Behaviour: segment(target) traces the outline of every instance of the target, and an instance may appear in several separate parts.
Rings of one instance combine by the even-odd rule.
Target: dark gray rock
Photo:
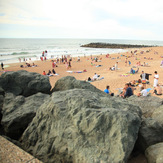
[[[69,76],[65,76],[67,77],[64,77],[60,79],[56,82],[54,87],[52,91],[54,92],[57,91],[63,91],[72,89],[77,88],[82,89],[86,89],[90,90],[94,92],[101,93],[102,95],[106,95],[107,94],[102,91],[98,89],[94,86],[88,82],[79,80],[76,80],[75,77]]]
[[[145,151],[145,155],[148,161],[148,163],[163,163],[163,142],[161,143],[160,143],[153,145],[146,149],[148,150]]]
[[[126,99],[130,105],[131,104],[136,105],[140,107],[143,113],[143,116],[147,118],[147,117],[151,117],[151,116],[153,113],[158,107],[163,105],[163,99],[157,97],[151,96],[144,97],[130,96],[130,97]]]
[[[156,121],[163,127],[163,105],[159,107],[153,112],[153,113],[151,117]]]
[[[4,96],[5,93],[2,87],[0,87],[0,95]]]
[[[5,73],[1,75],[0,80],[0,84],[2,88],[3,88],[5,92],[10,92],[16,95],[18,95],[29,96],[37,93],[40,92],[48,94],[50,93],[51,86],[49,80],[48,76],[41,75],[37,73],[30,72],[23,70],[15,72],[5,72]]]
[[[40,107],[32,121],[21,137],[22,146],[27,151],[44,162],[53,163],[67,162],[90,163],[108,162],[125,163],[133,149],[141,122],[141,111],[138,106],[131,105],[125,102],[117,102],[113,98],[104,96],[86,89],[70,89],[72,90],[54,92],[49,100],[47,101]]]
[[[3,105],[4,95],[5,94],[4,90],[0,87],[0,121],[1,123],[2,115],[2,109]],[[0,127],[1,129],[1,125],[0,123]]]
[[[1,123],[4,129],[6,135],[14,139],[18,139],[22,134],[28,125],[36,114],[36,112],[41,105],[49,98],[49,95],[45,94],[39,93],[36,94],[25,98],[24,96],[15,96],[15,95],[11,93],[7,93],[5,98],[2,110],[2,119]]]
[[[142,123],[139,131],[139,137],[138,135],[137,145],[142,152],[143,150],[143,152],[150,146],[160,142],[163,142],[163,126],[154,119],[150,118],[145,118]]]

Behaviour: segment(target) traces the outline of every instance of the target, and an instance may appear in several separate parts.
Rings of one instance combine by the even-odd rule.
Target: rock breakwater
[[[152,47],[154,46],[143,45],[139,45],[125,44],[120,44],[106,43],[88,43],[90,44],[81,45],[81,47],[85,47],[96,48],[107,48],[120,49],[135,48],[151,47]]]

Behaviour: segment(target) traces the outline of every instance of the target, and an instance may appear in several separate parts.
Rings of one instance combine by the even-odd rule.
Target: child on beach
[[[47,72],[43,71],[43,75],[46,75],[46,73]]]

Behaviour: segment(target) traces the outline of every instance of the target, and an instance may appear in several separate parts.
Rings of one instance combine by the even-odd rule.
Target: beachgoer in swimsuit
[[[157,95],[162,95],[162,88],[158,83],[157,85],[154,89],[154,90],[153,94],[154,93]]]

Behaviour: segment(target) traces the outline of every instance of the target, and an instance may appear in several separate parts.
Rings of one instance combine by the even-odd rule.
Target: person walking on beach
[[[2,61],[1,66],[2,70],[4,70],[4,65]]]
[[[155,73],[154,78],[154,85],[152,86],[156,87],[158,83],[159,75],[158,76],[157,71],[153,72]]]
[[[52,63],[52,68],[55,68],[55,64],[53,60]]]

